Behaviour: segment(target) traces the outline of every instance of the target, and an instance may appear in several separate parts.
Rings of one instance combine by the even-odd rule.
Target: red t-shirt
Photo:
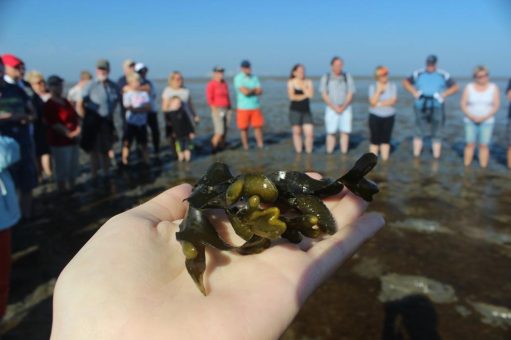
[[[73,131],[79,127],[79,117],[75,110],[69,102],[63,97],[64,105],[62,105],[51,98],[44,104],[43,112],[45,121],[48,127],[47,130],[47,139],[50,146],[64,146],[71,145],[76,143],[76,139],[71,139],[56,131],[53,127],[56,124],[61,124],[71,131]]]
[[[230,103],[228,86],[225,81],[219,82],[212,79],[207,85],[206,92],[206,96],[208,105],[212,106],[221,107],[230,107]]]

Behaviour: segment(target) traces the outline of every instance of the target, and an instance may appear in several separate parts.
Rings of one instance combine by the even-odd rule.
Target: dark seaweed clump
[[[315,180],[304,173],[293,171],[278,171],[265,174],[246,174],[233,176],[225,163],[214,163],[196,185],[188,199],[189,208],[176,236],[181,243],[186,259],[186,269],[202,293],[206,295],[203,280],[203,274],[206,268],[205,247],[210,246],[224,251],[229,250],[244,255],[259,253],[270,247],[273,240],[284,238],[294,243],[299,243],[303,237],[316,238],[323,234],[334,234],[337,229],[335,219],[321,199],[335,195],[342,191],[345,185],[351,192],[370,202],[373,195],[379,191],[376,184],[363,177],[376,166],[377,159],[375,155],[369,153],[362,156],[348,173],[336,180],[328,179]],[[236,234],[246,241],[242,246],[231,246],[221,238],[205,214],[212,209],[222,209],[226,214]]]

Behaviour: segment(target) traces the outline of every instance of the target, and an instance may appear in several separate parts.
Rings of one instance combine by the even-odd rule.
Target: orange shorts
[[[261,128],[264,123],[264,119],[262,113],[260,109],[251,109],[247,110],[243,109],[237,109],[237,125],[239,129],[244,130],[250,126],[254,128]]]

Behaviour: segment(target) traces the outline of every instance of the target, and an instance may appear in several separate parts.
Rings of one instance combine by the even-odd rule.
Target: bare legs
[[[254,128],[254,134],[256,141],[256,143],[258,148],[262,148],[264,147],[263,138],[262,130],[259,126],[258,128]]]
[[[331,154],[335,148],[336,138],[335,134],[328,134],[326,138],[326,152],[329,154]]]
[[[259,128],[254,128],[254,134],[256,141],[257,147],[259,148],[263,148],[264,146],[262,130],[262,128],[258,127]],[[249,150],[248,137],[248,128],[246,129],[240,129],[240,134],[242,145],[245,150]]]
[[[349,134],[344,132],[341,132],[340,140],[341,150],[342,154],[347,154],[349,146]]]
[[[50,154],[44,154],[40,156],[41,168],[42,172],[45,177],[50,178],[52,175],[51,163],[51,159]]]
[[[340,135],[340,141],[341,153],[343,154],[347,154],[349,146],[349,133],[341,132]],[[326,138],[326,152],[330,154],[331,153],[332,153],[335,147],[336,140],[334,139],[336,138],[335,134],[328,134]]]
[[[472,162],[474,154],[475,145],[472,143],[469,144],[467,143],[464,150],[464,164],[465,166],[469,166]]]
[[[413,144],[413,153],[414,157],[419,157],[421,153],[423,145],[423,143],[422,138],[416,137],[414,137]],[[433,156],[435,159],[439,159],[441,155],[441,149],[442,145],[440,141],[433,141],[432,146]]]
[[[378,145],[374,144],[370,144],[369,151],[377,156],[379,152],[381,155],[382,160],[384,161],[388,160],[390,153],[390,144],[382,144]]]
[[[292,128],[293,142],[296,154],[297,153],[301,153],[303,148],[302,135],[302,127],[299,125],[293,125]]]
[[[102,154],[98,152],[92,151],[90,157],[91,155],[91,173],[93,178],[97,177],[97,174],[100,163],[102,168],[105,175],[109,173],[110,165],[110,158],[108,153],[106,154]]]
[[[240,132],[240,136],[242,144],[244,150],[248,150],[249,149],[248,140],[248,129],[241,129]]]
[[[478,152],[479,163],[482,168],[486,168],[488,166],[489,160],[489,149],[487,145],[485,145],[481,144],[480,146],[479,144],[479,154]],[[474,156],[475,150],[475,146],[472,142],[471,144],[467,144],[464,151],[464,164],[465,166],[469,166],[472,162]],[[509,157],[509,151],[511,148],[508,151],[508,155]],[[509,162],[509,158],[508,157],[508,162]]]
[[[507,160],[508,168],[511,169],[511,146],[508,147],[507,156]]]
[[[303,127],[299,125],[293,125],[292,130],[293,138],[293,142],[296,153],[301,153],[303,148],[303,144],[305,144],[305,149],[306,153],[311,153],[313,149],[313,124],[304,124]],[[303,143],[302,132],[305,138],[305,143]]]

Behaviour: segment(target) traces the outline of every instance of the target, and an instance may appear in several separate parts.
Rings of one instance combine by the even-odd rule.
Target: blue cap
[[[434,55],[429,55],[426,60],[426,64],[429,65],[435,65],[437,62],[438,58]]]
[[[251,66],[250,62],[247,60],[243,60],[241,63],[241,67],[244,68],[250,68]]]

